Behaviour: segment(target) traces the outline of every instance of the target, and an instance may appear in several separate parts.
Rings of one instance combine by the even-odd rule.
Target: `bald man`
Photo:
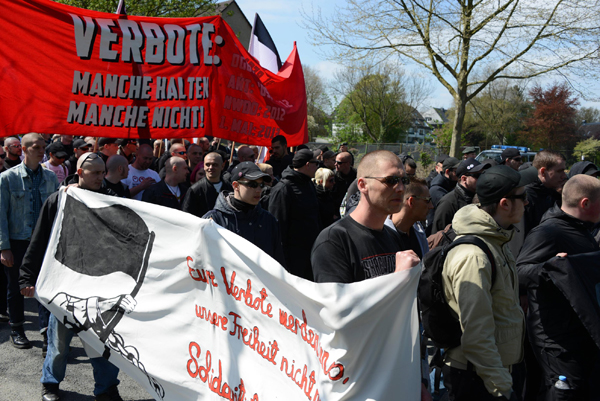
[[[7,156],[5,160],[6,168],[11,168],[21,163],[21,159],[22,151],[21,143],[18,138],[10,137],[5,140],[4,145],[4,149]]]
[[[409,182],[400,159],[392,151],[378,150],[365,155],[359,165],[357,173],[358,178],[357,183],[361,196],[357,207],[346,217],[325,228],[318,236],[312,249],[311,261],[315,282],[328,282],[351,283],[391,273],[396,270],[396,253],[409,249],[408,245],[402,246],[397,232],[384,224],[388,216],[398,213],[402,206],[405,187]],[[408,251],[411,256],[407,259],[419,258],[412,251]]]
[[[187,178],[189,174],[189,170],[185,160],[177,156],[173,156],[166,161],[165,166],[165,179],[151,186],[145,190],[142,197],[142,201],[181,210],[183,201],[189,187],[186,184]]]
[[[141,200],[143,191],[155,183],[160,181],[160,176],[156,171],[149,169],[154,159],[153,150],[150,145],[144,144],[138,148],[137,155],[134,164],[130,165],[128,177],[121,181],[130,189],[131,195],[134,199]]]
[[[128,160],[125,156],[117,154],[109,157],[106,164],[107,173],[103,181],[103,187],[108,188],[115,192],[120,197],[131,198],[131,194],[129,188],[120,181],[127,179],[129,172],[129,164]]]
[[[539,399],[559,399],[554,386],[559,374],[567,377],[567,382],[571,388],[568,400],[590,400],[591,391],[589,384],[597,356],[595,344],[572,305],[578,304],[573,300],[586,295],[574,292],[567,294],[559,290],[547,274],[542,274],[542,264],[557,256],[567,256],[600,251],[599,247],[592,234],[592,229],[600,220],[600,182],[597,178],[579,173],[568,180],[562,189],[562,206],[555,205],[545,213],[539,225],[533,228],[526,238],[517,261],[520,288],[527,291],[529,307],[526,319],[529,338],[536,358],[542,369],[543,375],[542,391],[545,396]],[[565,281],[576,271],[564,271]]]
[[[335,158],[335,168],[336,172],[335,177],[335,185],[332,193],[336,207],[340,206],[345,195],[350,185],[357,177],[357,171],[353,166],[353,156],[348,152],[340,152]]]
[[[48,245],[52,228],[58,209],[59,192],[54,192],[46,201],[43,206],[33,234],[31,244],[27,251],[21,267],[20,284],[21,292],[24,296],[33,297],[35,293],[35,287]],[[59,399],[59,384],[64,379],[70,342],[75,334],[51,314],[49,321],[48,330],[48,351],[43,365],[41,382],[43,387],[42,392],[42,400],[50,401]],[[82,155],[77,161],[77,173],[79,177],[77,187],[94,192],[115,196],[114,192],[102,186],[106,168],[104,162],[99,154],[90,152]],[[94,373],[95,382],[94,391],[95,399],[119,399],[117,390],[119,369],[102,357],[90,358]]]
[[[45,154],[46,142],[40,134],[30,133],[23,136],[22,142],[11,138],[7,139],[6,148],[18,144],[20,153],[22,143],[22,149],[25,155],[23,162],[0,175],[0,238],[1,262],[8,281],[8,309],[11,328],[10,336],[13,346],[20,349],[32,348],[23,330],[24,317],[24,300],[19,290],[19,268],[32,237],[32,233],[39,215],[43,203],[50,195],[56,191],[59,185],[56,175],[52,171],[42,168],[40,164]],[[47,325],[48,312],[41,305],[38,310],[40,314],[40,327],[42,331]]]

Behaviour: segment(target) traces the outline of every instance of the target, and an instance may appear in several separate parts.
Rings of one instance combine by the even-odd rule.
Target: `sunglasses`
[[[261,189],[265,187],[265,184],[263,183],[259,183],[256,181],[238,181],[238,183],[249,188],[257,189],[259,186]]]
[[[180,155],[184,155],[188,152],[184,151],[180,151],[179,152],[175,152],[175,153]]]
[[[82,167],[87,161],[91,161],[100,158],[100,157],[97,153],[89,152],[84,154],[80,157],[84,159],[81,162],[80,164],[78,161],[78,165]]]
[[[414,198],[421,199],[426,201],[426,203],[428,203],[432,201],[432,197],[427,197],[415,196],[411,196]]]
[[[340,165],[349,162],[347,161],[335,161],[334,164],[340,164]],[[372,178],[370,177],[364,177],[367,178]]]
[[[526,201],[527,199],[527,194],[525,191],[524,193],[520,195],[515,195],[505,197],[508,199],[519,199],[523,201]]]
[[[6,153],[4,153],[0,155],[0,159],[5,159],[6,157]]]
[[[383,184],[389,187],[393,187],[397,185],[398,183],[402,182],[402,184],[406,186],[410,183],[410,179],[408,177],[392,176],[389,176],[385,177],[365,177],[363,178],[371,179],[375,179],[382,183]]]

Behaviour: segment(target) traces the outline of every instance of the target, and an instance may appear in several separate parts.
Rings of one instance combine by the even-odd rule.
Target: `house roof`
[[[588,138],[600,139],[600,123],[587,123],[581,125],[578,130],[578,133],[583,136],[583,137]]]

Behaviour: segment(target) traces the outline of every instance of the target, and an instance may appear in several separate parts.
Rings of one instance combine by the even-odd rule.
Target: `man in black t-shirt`
[[[357,207],[346,217],[323,230],[319,235],[312,249],[311,260],[315,282],[331,282],[350,283],[410,268],[420,261],[413,251],[400,252],[398,264],[396,253],[410,248],[402,245],[398,234],[392,229],[384,225],[387,216],[399,212],[402,206],[404,185],[408,182],[401,161],[396,155],[388,151],[378,150],[364,156],[358,168],[357,177],[357,184],[361,197]]]
[[[127,198],[131,198],[130,189],[120,181],[128,177],[129,167],[128,159],[124,156],[120,155],[113,155],[108,158],[106,165],[107,172],[103,181],[102,187],[110,189],[116,193],[120,197]]]

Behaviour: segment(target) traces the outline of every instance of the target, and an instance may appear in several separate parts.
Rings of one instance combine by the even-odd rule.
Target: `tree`
[[[574,147],[573,156],[578,159],[582,159],[594,160],[594,164],[600,155],[600,140],[590,138],[580,142]]]
[[[207,15],[212,15],[216,9],[215,4],[215,0],[126,0],[126,10],[129,15],[163,17],[194,17],[202,14]],[[111,13],[115,13],[120,0],[56,0],[57,2],[81,8]]]
[[[589,123],[596,123],[600,122],[600,110],[596,108],[592,107],[582,107],[577,111],[576,120],[576,124],[579,128],[584,122]]]
[[[309,135],[312,141],[319,136],[323,137],[328,136],[330,132],[331,118],[329,114],[331,107],[331,103],[326,91],[326,85],[318,74],[317,70],[307,65],[303,67],[307,99],[307,112],[309,119]]]
[[[562,149],[572,147],[577,141],[577,127],[575,123],[575,119],[577,112],[578,99],[573,97],[571,92],[566,84],[555,84],[545,91],[541,86],[537,85],[530,90],[529,95],[531,97],[534,108],[531,117],[526,122],[526,130],[524,134],[534,144],[544,148]]]
[[[323,16],[320,9],[304,14],[305,22],[311,33],[315,44],[330,45],[327,55],[333,60],[385,59],[396,55],[401,61],[421,67],[434,76],[454,98],[455,113],[450,155],[457,156],[459,152],[467,104],[491,83],[499,79],[525,79],[560,70],[565,74],[572,72],[591,73],[598,70],[597,57],[600,44],[598,40],[600,5],[598,1],[580,0],[479,0],[432,1],[408,0],[347,0],[347,7],[339,8],[333,16]]]
[[[471,101],[467,110],[472,112],[473,121],[479,130],[495,143],[502,144],[509,144],[516,139],[516,134],[523,129],[524,122],[529,112],[531,107],[526,98],[524,89],[505,80],[497,80],[489,85],[475,98]]]
[[[428,90],[422,81],[406,77],[401,70],[385,63],[370,65],[362,63],[350,66],[335,73],[333,91],[341,97],[342,101],[335,112],[337,121],[352,125],[360,124],[365,138],[372,142],[396,142],[400,140],[410,126],[416,107],[429,94]]]

